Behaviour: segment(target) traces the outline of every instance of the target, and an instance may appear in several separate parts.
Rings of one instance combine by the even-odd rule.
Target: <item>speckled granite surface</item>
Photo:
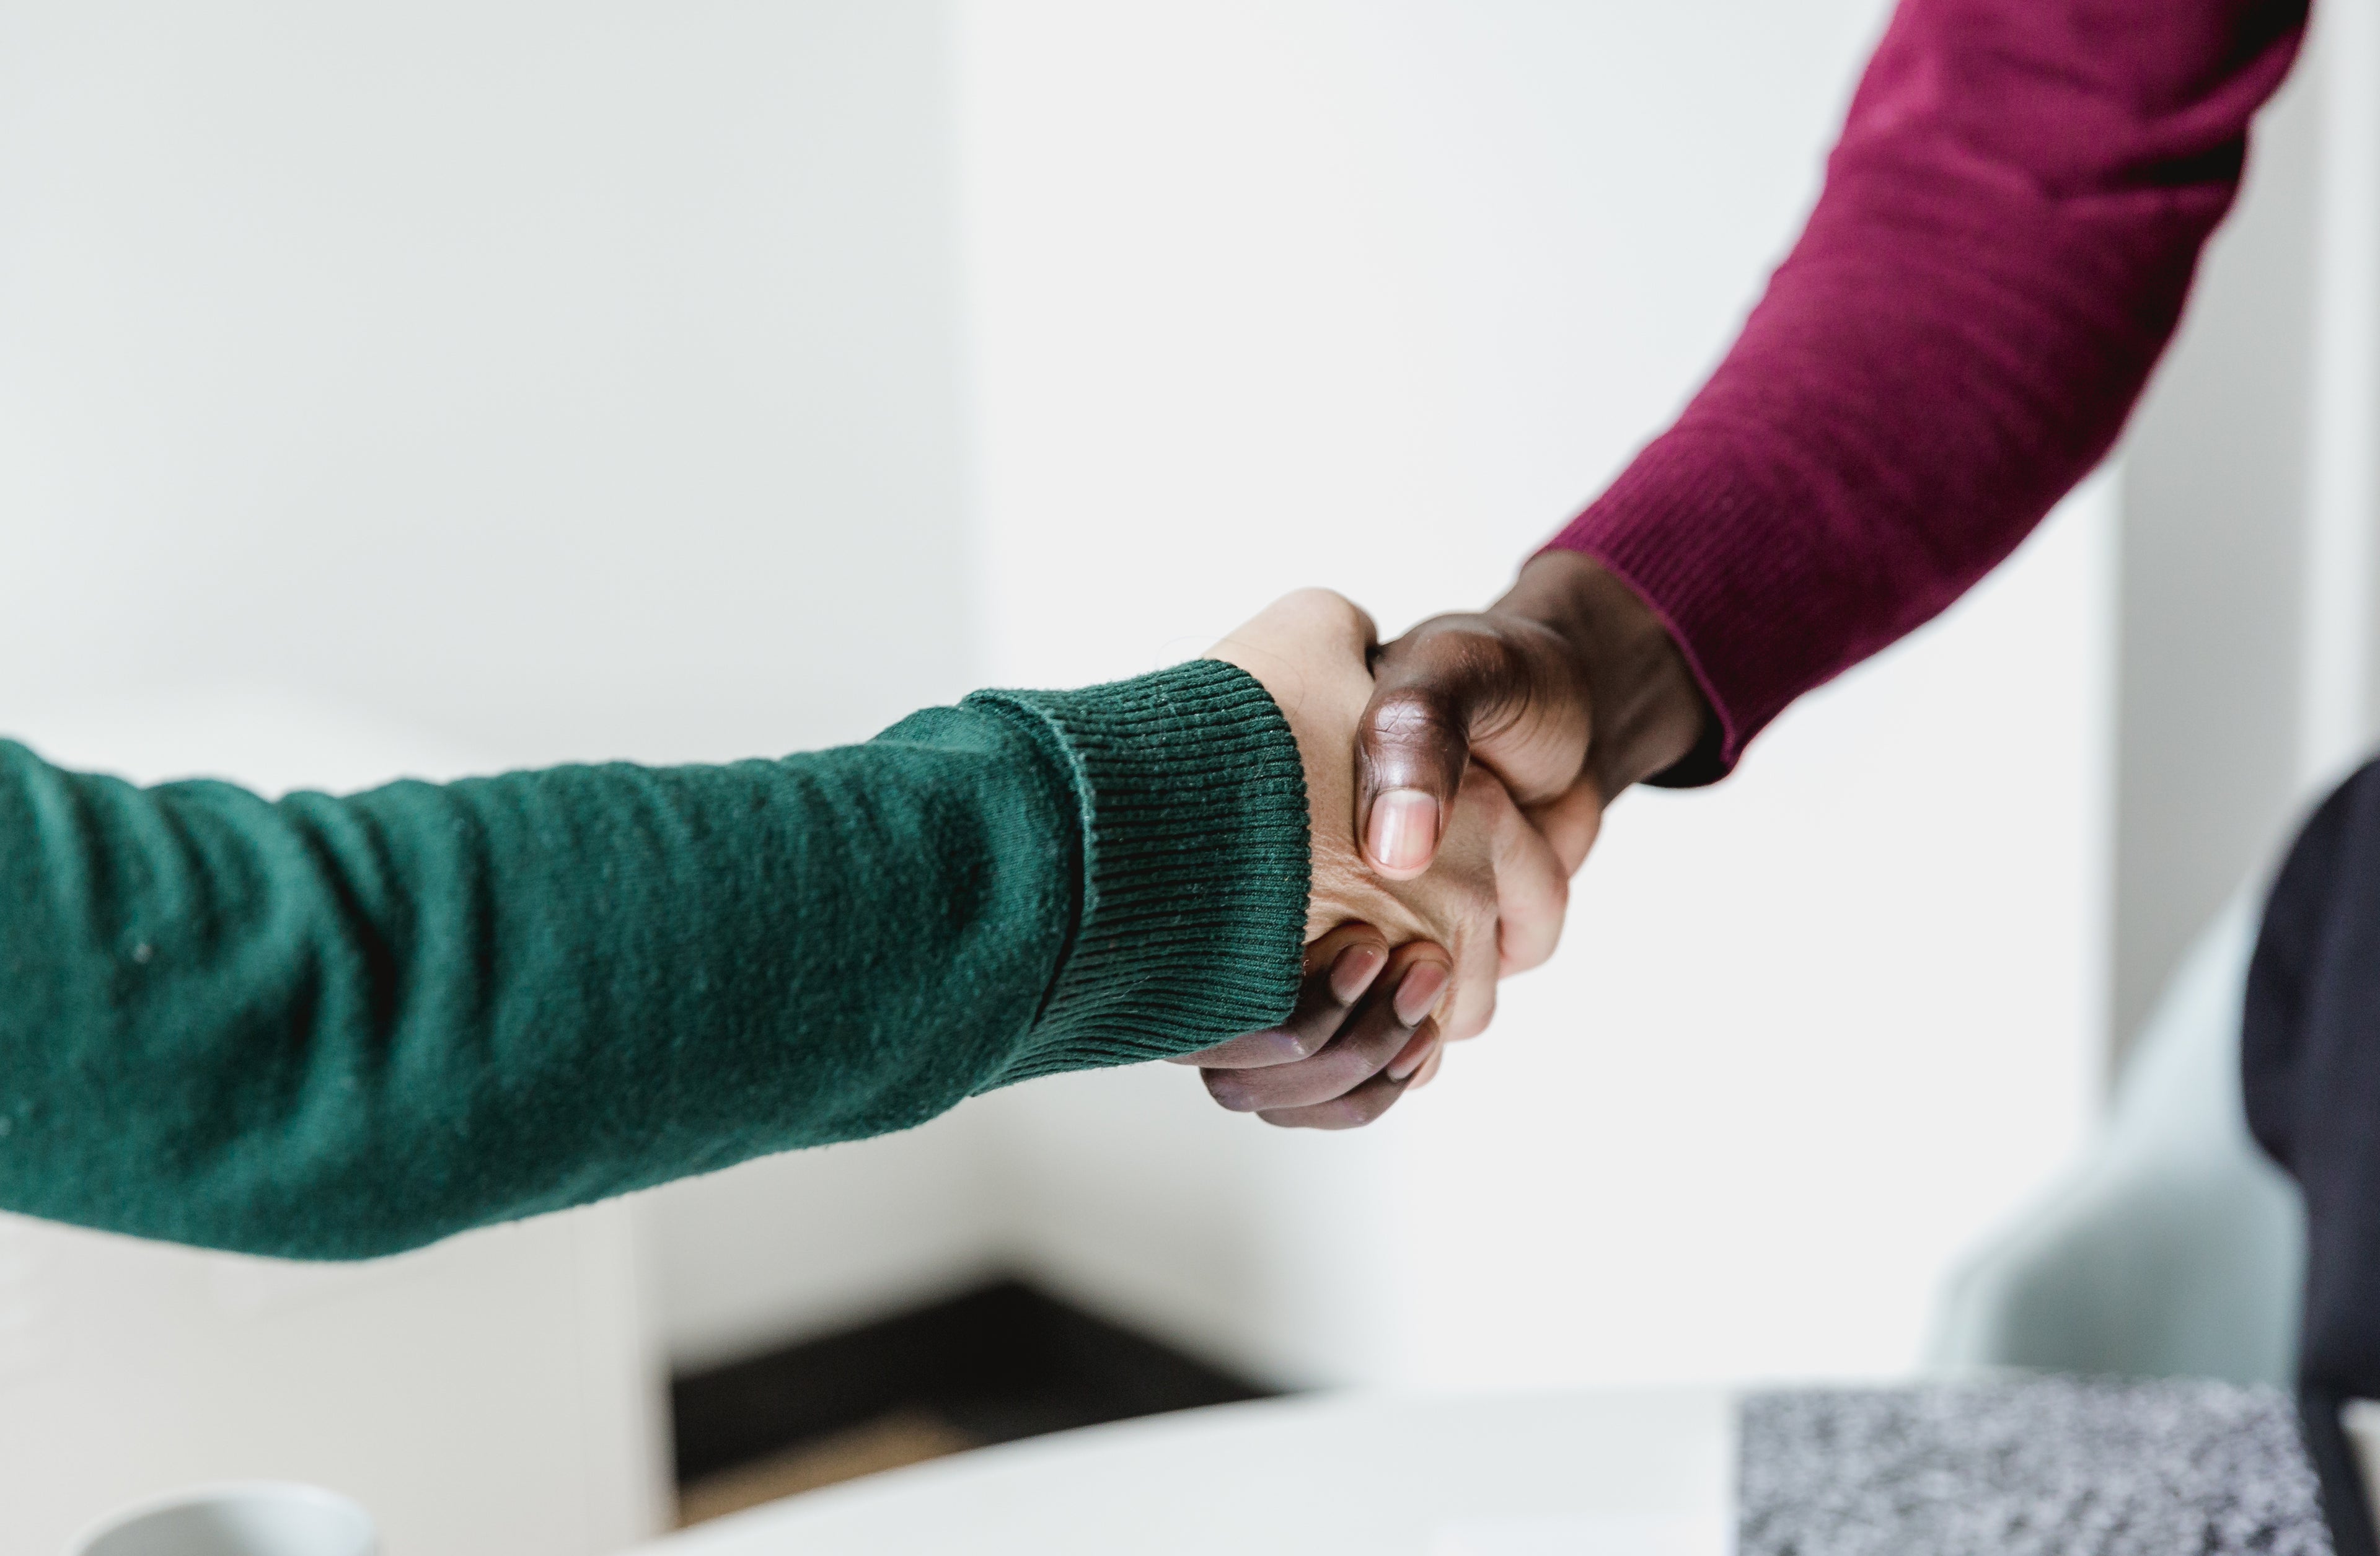
[[[2291,1401],[2277,1392],[2196,1381],[2042,1378],[1890,1390],[1813,1390],[1751,1394],[1742,1407],[1739,1556],[2330,1556],[2331,1545]]]

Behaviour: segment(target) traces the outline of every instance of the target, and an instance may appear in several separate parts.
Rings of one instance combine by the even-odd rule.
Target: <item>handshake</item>
[[[1531,561],[1507,596],[1483,613],[1435,617],[1383,648],[1366,614],[1338,594],[1313,589],[1284,597],[1209,650],[1261,681],[1284,713],[1303,757],[1312,837],[1305,982],[1288,1022],[1178,1059],[1201,1067],[1209,1092],[1222,1106],[1287,1126],[1349,1128],[1367,1124],[1438,1072],[1444,1044],[1484,1032],[1493,1015],[1497,979],[1544,963],[1560,939],[1570,880],[1594,844],[1606,803],[1631,784],[1677,768],[1700,753],[1711,720],[1706,704],[1670,635],[1631,588],[1589,557],[1551,551]]]

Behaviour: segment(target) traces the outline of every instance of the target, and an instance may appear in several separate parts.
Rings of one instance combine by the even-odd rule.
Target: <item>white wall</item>
[[[1334,583],[1396,626],[1479,600],[1672,413],[1724,344],[1798,220],[1884,0],[1627,4],[836,0],[672,8],[513,3],[379,13],[289,6],[0,6],[0,726],[69,748],[96,728],[150,742],[130,762],[169,772],[226,709],[265,710],[351,750],[371,728],[484,765],[613,756],[672,760],[827,744],[982,681],[1083,682],[1177,660],[1293,584]],[[755,1164],[641,1202],[662,1338],[681,1364],[715,1360],[1020,1264],[1077,1295],[1279,1379],[1530,1382],[1889,1370],[1912,1359],[1937,1272],[2046,1174],[2088,1119],[2108,1003],[2117,490],[2100,485],[1944,623],[1787,715],[1721,792],[1627,798],[1583,881],[1557,963],[1508,989],[1500,1027],[1380,1129],[1354,1138],[1284,1135],[1221,1113],[1174,1067],[1037,1082],[894,1139]],[[2189,716],[2191,563],[2129,609],[2127,784],[2209,745]],[[2202,336],[2256,344],[2216,311],[2292,261],[2247,230],[2236,285],[2218,254]],[[2183,869],[2191,892],[2223,875],[2293,780],[2250,775],[2265,816]],[[2174,820],[2127,838],[2128,862],[2188,843],[2215,788],[2185,788]],[[2322,576],[2313,543],[2240,562],[2259,589]],[[2280,654],[2239,695],[2289,702],[2302,662]],[[2127,516],[2137,557],[2142,520],[2188,472],[2151,468]],[[2374,639],[2350,600],[2344,652],[2368,701]],[[2286,227],[2304,202],[2285,176],[2257,196]],[[2311,748],[2296,716],[2240,727]]]
[[[2364,758],[2380,730],[2380,201],[2372,197],[2380,185],[2380,0],[2339,0],[2322,8],[2301,74],[2309,76],[2320,119],[2313,153],[2316,177],[2308,371],[2313,385],[2304,486],[2306,497],[2299,742],[2301,775],[2313,787],[2322,785]]]
[[[2297,73],[2256,125],[2243,197],[2209,248],[2180,334],[2144,400],[2125,448],[2115,1032],[2129,1036],[2200,929],[2244,881],[2262,885],[2306,807],[2366,757],[2380,731],[2380,4],[2338,0],[2320,7]]]
[[[2037,1185],[2085,1126],[2103,1032],[2113,607],[2111,496],[2101,487],[1945,624],[1788,715],[1722,792],[1626,799],[1579,886],[1568,943],[1552,966],[1510,986],[1497,1030],[1366,1137],[1286,1137],[1214,1112],[1182,1075],[1072,1077],[1001,1098],[1028,1257],[1047,1277],[1274,1376],[1488,1383],[1888,1371],[1914,1359],[1934,1280],[1955,1251]],[[1425,611],[1478,602],[1676,407],[1724,344],[1798,220],[1881,6],[1870,0],[1791,5],[1094,4],[963,4],[959,67],[978,519],[991,568],[987,619],[995,677],[1059,682],[1135,672],[1185,655],[1289,586],[1335,583],[1396,626]]]
[[[2301,796],[2301,611],[2305,577],[2319,134],[2323,116],[2321,68],[2309,59],[2256,128],[2250,179],[2233,216],[2209,246],[2182,329],[2143,401],[2129,437],[2122,535],[2122,654],[2114,1031],[2129,1035],[2145,1015],[2179,957],[2245,878],[2264,869]]]
[[[663,6],[529,1],[383,8],[244,3],[188,7],[128,3],[0,5],[0,729],[71,759],[155,775],[200,771],[349,787],[395,774],[599,757],[670,760],[790,750],[854,737],[970,687],[970,541],[960,522],[955,230],[943,15],[933,0]],[[859,1150],[756,1166],[643,1201],[662,1337],[679,1359],[706,1359],[965,1271],[986,1258],[964,1121]],[[249,1416],[292,1380],[261,1376],[188,1428],[186,1471],[234,1472]],[[45,1347],[40,1389],[103,1376],[107,1330],[96,1321]],[[434,1549],[462,1550],[453,1527],[382,1508]],[[108,1451],[77,1416],[52,1441],[96,1461]],[[15,1371],[0,1380],[0,1412],[50,1397]],[[517,1465],[525,1517],[548,1505],[532,1493],[554,1455]],[[501,1473],[497,1450],[461,1435],[450,1445]],[[409,1403],[391,1422],[434,1431]]]
[[[279,4],[8,5],[0,17],[0,714],[18,700],[221,681],[292,686],[450,735],[498,762],[742,755],[866,735],[892,714],[965,687],[967,555],[956,521],[955,288],[940,9],[929,2],[676,6],[512,2],[375,9]]]

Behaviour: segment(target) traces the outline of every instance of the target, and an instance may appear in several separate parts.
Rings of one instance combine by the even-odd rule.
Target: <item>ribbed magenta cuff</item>
[[[1717,716],[1716,736],[1652,783],[1685,787],[1716,781],[1732,769],[1748,742],[1795,697],[1840,671],[1815,634],[1802,634],[1796,617],[1816,590],[1775,521],[1783,497],[1758,485],[1724,446],[1699,452],[1674,431],[1645,448],[1608,491],[1569,523],[1544,549],[1566,549],[1592,556],[1636,591],[1670,631]]]
[[[1287,1018],[1301,979],[1310,874],[1308,816],[1302,761],[1287,723],[1260,682],[1221,661],[1197,661],[1133,680],[1073,691],[980,691],[965,700],[1015,716],[1065,763],[1082,807],[1084,874],[1079,918],[1044,1011],[992,1087],[1063,1070],[1118,1064],[1188,1052]]]

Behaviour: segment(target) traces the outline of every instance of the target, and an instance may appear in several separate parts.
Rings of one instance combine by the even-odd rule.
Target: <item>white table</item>
[[[996,1447],[785,1500],[640,1547],[631,1556],[1114,1556],[1127,1552],[1419,1556],[1444,1550],[1449,1532],[1496,1521],[1589,1513],[1719,1516],[1729,1505],[1733,1455],[1733,1395],[1717,1390],[1493,1396],[1320,1395],[1229,1406],[1087,1429]]]

